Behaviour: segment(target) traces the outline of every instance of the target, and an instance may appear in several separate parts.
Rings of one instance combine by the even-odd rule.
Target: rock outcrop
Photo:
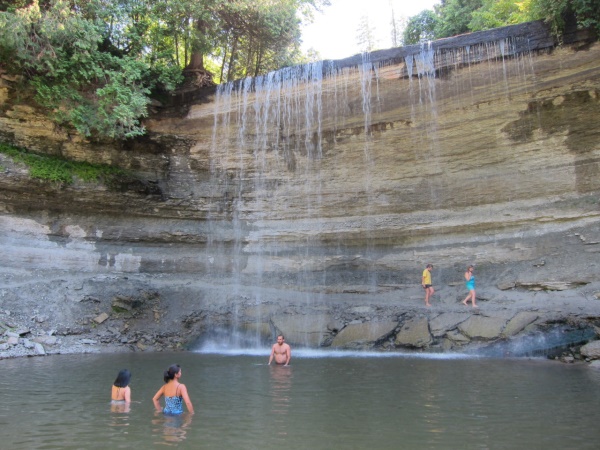
[[[555,49],[550,36],[528,41],[525,35],[478,34],[479,43],[449,40],[429,48],[392,52],[388,59],[348,59],[346,67],[326,63],[292,69],[218,90],[209,88],[175,98],[172,105],[154,106],[145,137],[125,142],[96,142],[53,126],[40,108],[20,103],[15,80],[0,73],[0,140],[30,150],[75,160],[116,165],[136,175],[116,186],[80,182],[67,186],[32,179],[25,166],[0,153],[0,241],[3,251],[0,308],[16,316],[27,306],[31,311],[60,306],[59,318],[42,335],[62,323],[65,336],[79,326],[88,327],[101,312],[109,315],[97,327],[112,325],[115,344],[136,345],[133,333],[149,330],[139,348],[177,348],[218,327],[252,328],[265,340],[267,331],[288,333],[295,343],[344,348],[366,347],[449,350],[519,337],[553,323],[597,325],[597,294],[600,290],[600,122],[600,44],[583,40]],[[462,274],[467,264],[475,264],[482,314],[456,307],[463,293]],[[421,311],[420,273],[427,261],[435,264],[433,276],[439,312]]]

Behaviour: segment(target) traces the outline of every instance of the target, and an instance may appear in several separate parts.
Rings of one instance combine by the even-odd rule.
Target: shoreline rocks
[[[207,286],[196,278],[186,276],[168,277],[129,274],[100,280],[96,277],[69,273],[60,274],[60,289],[56,287],[55,273],[40,273],[34,286],[26,277],[13,276],[12,287],[0,289],[0,358],[80,353],[145,352],[177,351],[198,348],[206,341],[229,340],[235,334],[266,350],[276,334],[283,333],[290,344],[297,348],[304,347],[338,350],[475,353],[484,356],[518,356],[544,355],[567,363],[600,359],[600,341],[596,341],[600,327],[600,301],[580,290],[598,291],[595,285],[548,293],[538,299],[538,294],[490,288],[486,290],[489,299],[479,299],[480,308],[465,307],[455,299],[462,286],[439,286],[430,309],[424,306],[420,286],[385,291],[378,294],[336,294],[316,300],[308,299],[304,293],[265,289],[261,294],[262,304],[249,297],[230,295],[227,286]],[[77,296],[65,304],[64,292],[72,291],[77,286]],[[211,303],[197,299],[202,294],[211,298]],[[29,311],[21,307],[35,303],[35,308]],[[45,298],[43,306],[36,298]]]

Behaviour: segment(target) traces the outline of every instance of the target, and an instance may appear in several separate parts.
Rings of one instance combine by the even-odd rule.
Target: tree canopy
[[[592,28],[600,35],[600,5],[599,0],[446,0],[441,0],[440,4],[434,6],[434,10],[425,10],[409,19],[403,34],[403,45],[415,44],[421,41],[444,38],[468,32],[483,30],[535,20],[544,20],[551,24],[555,33],[559,36],[563,30],[565,17],[570,14],[574,15],[579,27]]]
[[[141,120],[147,115],[150,96],[155,92],[207,85],[261,74],[290,65],[306,62],[308,57],[301,54],[301,24],[310,20],[315,12],[330,4],[330,0],[0,0],[0,70],[20,77],[25,92],[33,92],[35,101],[45,108],[58,126],[72,127],[85,136],[96,138],[129,138],[145,133]],[[404,45],[531,20],[544,19],[552,23],[557,32],[561,29],[566,13],[573,13],[579,25],[594,28],[600,33],[600,9],[596,0],[442,0],[440,4],[404,21],[395,20],[393,8],[391,22],[393,46],[399,44],[400,24],[407,23],[402,36]],[[363,20],[358,29],[358,40],[364,51],[374,50],[373,34],[368,22]]]
[[[310,20],[313,12],[329,4],[329,0],[8,0],[0,0],[0,69],[12,74],[21,75],[24,87],[33,88],[35,100],[44,107],[59,126],[73,127],[84,136],[119,138],[131,137],[145,133],[140,120],[147,115],[150,92],[158,90],[171,91],[185,82],[197,86],[261,74],[288,65],[302,62],[300,26],[303,20]]]

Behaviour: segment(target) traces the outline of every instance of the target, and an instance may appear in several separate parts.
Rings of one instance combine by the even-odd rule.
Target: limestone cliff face
[[[0,138],[17,146],[79,160],[109,163],[132,170],[142,181],[111,190],[101,185],[58,186],[29,179],[25,168],[0,155],[0,232],[5,264],[22,268],[68,269],[98,273],[189,273],[211,285],[226,284],[239,294],[250,286],[316,293],[322,298],[343,292],[375,294],[392,286],[418,285],[424,263],[435,263],[434,284],[459,283],[466,264],[477,264],[481,282],[500,287],[552,282],[587,283],[599,281],[600,223],[600,43],[523,51],[522,37],[484,40],[477,44],[425,48],[384,61],[362,59],[357,67],[335,68],[327,63],[293,69],[177,101],[170,107],[157,107],[146,123],[148,136],[128,143],[96,143],[54,128],[40,110],[17,103],[13,80],[3,77],[0,86]]]

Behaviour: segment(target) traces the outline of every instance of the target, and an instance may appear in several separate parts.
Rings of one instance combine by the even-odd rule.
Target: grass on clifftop
[[[124,170],[106,165],[101,165],[71,161],[55,156],[36,154],[4,143],[0,143],[0,152],[10,157],[13,161],[23,163],[28,167],[30,176],[38,179],[68,184],[73,184],[75,177],[83,181],[90,182],[109,179],[116,176],[125,174]],[[5,169],[0,166],[0,169]]]

